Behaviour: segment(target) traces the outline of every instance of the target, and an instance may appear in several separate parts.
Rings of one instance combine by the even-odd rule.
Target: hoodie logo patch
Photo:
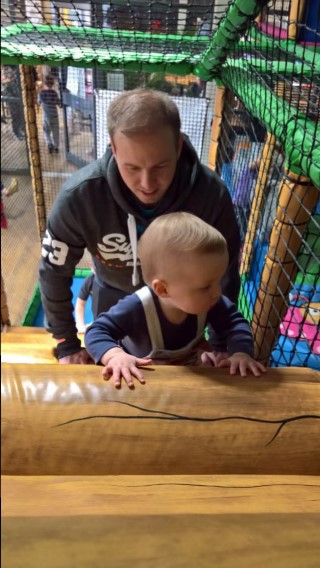
[[[126,266],[133,266],[133,261],[132,248],[130,242],[127,241],[125,235],[118,233],[112,233],[104,236],[101,243],[97,243],[98,250],[102,258],[106,261],[112,260],[116,260],[124,262]]]
[[[66,243],[57,240],[52,238],[48,230],[46,230],[44,238],[43,237],[42,256],[48,259],[52,265],[53,264],[61,266],[65,264],[67,256],[69,249]]]

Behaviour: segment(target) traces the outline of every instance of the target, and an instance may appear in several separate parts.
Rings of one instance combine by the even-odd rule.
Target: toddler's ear
[[[154,279],[151,284],[151,287],[155,294],[159,297],[168,297],[168,290],[167,283],[163,280],[158,279]]]

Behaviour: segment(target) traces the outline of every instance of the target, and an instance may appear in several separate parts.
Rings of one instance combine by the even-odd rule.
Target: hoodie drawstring
[[[135,218],[132,214],[128,214],[127,222],[130,242],[132,251],[133,259],[133,265],[132,282],[133,286],[137,286],[139,284],[140,280],[138,269],[138,264],[137,241],[137,233],[136,222]]]

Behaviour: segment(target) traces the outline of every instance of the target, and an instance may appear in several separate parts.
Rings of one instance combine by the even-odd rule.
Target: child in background
[[[75,317],[77,329],[79,334],[85,333],[86,329],[91,324],[85,324],[85,308],[89,297],[92,296],[92,290],[94,277],[94,273],[86,278],[83,283],[81,287],[76,301],[75,308]]]
[[[6,229],[7,229],[8,225],[7,223],[7,219],[5,215],[3,201],[3,196],[9,197],[18,191],[18,182],[16,178],[13,178],[8,188],[7,188],[3,185],[2,181],[0,182],[1,186],[1,228]]]
[[[228,266],[228,255],[226,242],[221,233],[194,215],[180,212],[167,214],[155,219],[146,230],[139,241],[139,253],[143,276],[146,286],[121,300],[107,312],[101,314],[86,332],[85,341],[87,350],[95,362],[104,365],[103,375],[107,380],[112,374],[115,387],[121,387],[122,377],[130,388],[134,387],[133,377],[143,384],[145,378],[138,367],[153,363],[182,364],[195,364],[201,348],[205,326],[210,323],[216,332],[227,344],[228,358],[220,361],[217,366],[230,368],[231,375],[238,372],[245,377],[250,370],[256,377],[265,371],[265,367],[253,359],[253,341],[250,327],[233,303],[221,294],[221,280]],[[200,359],[204,365],[216,365],[216,360],[213,352],[203,351]]]
[[[59,120],[57,107],[61,105],[61,103],[57,93],[54,88],[54,77],[49,73],[44,80],[45,88],[40,91],[38,101],[42,105],[43,111],[43,129],[45,142],[50,153],[59,153]]]

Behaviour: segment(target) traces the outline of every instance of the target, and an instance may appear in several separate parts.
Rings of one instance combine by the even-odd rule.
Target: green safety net
[[[5,0],[1,4],[1,62],[6,65],[23,63],[32,65],[47,64],[54,66],[94,67],[109,70],[156,72],[170,72],[181,75],[189,74],[201,59],[203,53],[209,45],[211,37],[225,11],[225,6],[213,0],[190,0],[185,4],[177,0],[96,0],[82,1],[75,3],[57,1],[41,3],[37,0],[26,0],[25,4],[11,0]]]
[[[316,186],[320,188],[320,125],[306,117],[306,115],[293,108],[281,98],[277,96],[269,89],[258,83],[253,75],[249,83],[247,74],[241,72],[241,67],[226,65],[221,74],[223,82],[239,96],[248,110],[262,122],[268,131],[274,134],[281,143],[284,149],[288,168],[296,174],[303,172]]]
[[[246,38],[238,41],[239,35],[238,30],[227,38],[224,33],[221,37],[220,29],[215,33],[208,49],[204,55],[200,63],[196,66],[195,71],[202,79],[207,80],[219,77],[222,66],[227,60],[229,54],[232,54],[235,48],[251,57],[247,64],[258,65],[261,72],[278,72],[291,75],[311,74],[318,83],[320,82],[320,43],[315,43],[311,45],[303,47],[296,42],[291,40],[278,40],[261,33],[254,27],[252,27]],[[259,51],[265,58],[256,59],[251,55]],[[270,50],[274,54],[274,59],[266,59],[266,56],[270,56]],[[222,24],[226,28],[226,22]],[[242,61],[243,64],[247,63]]]
[[[104,69],[121,69],[129,71],[146,71],[150,72],[165,70],[182,76],[192,72],[194,66],[201,58],[203,50],[209,43],[209,37],[168,34],[156,34],[121,30],[99,29],[84,27],[80,28],[52,25],[35,25],[27,23],[10,25],[1,29],[1,59],[3,64],[13,64],[24,63],[35,65],[47,63],[52,66],[58,66],[100,67]]]
[[[319,21],[314,21],[315,28],[311,36],[314,41],[302,44],[288,37],[283,39],[283,31],[272,23],[273,36],[268,35],[259,29],[259,23],[251,21],[256,15],[259,7],[255,1],[247,2],[236,0],[230,5],[200,63],[196,65],[195,72],[202,80],[214,79],[227,87],[241,99],[247,109],[263,124],[267,131],[275,135],[283,146],[286,158],[286,165],[292,172],[309,177],[316,187],[320,187],[320,128],[319,124],[320,42]],[[302,109],[300,101],[295,100],[299,95],[294,92],[294,84],[300,91],[309,90],[309,96]],[[260,7],[267,2],[261,2]]]
[[[268,61],[256,58],[251,58],[247,60],[237,59],[232,59],[228,58],[228,66],[249,73],[253,70],[264,75],[269,74],[279,74],[291,77],[294,76],[302,76],[313,79],[314,78],[315,82],[320,84],[320,76],[315,78],[314,67],[305,62],[289,61]],[[220,79],[221,77],[221,73],[223,68],[220,69]]]
[[[269,0],[263,0],[260,2],[256,0],[234,0],[228,9],[218,28],[211,39],[210,45],[204,54],[202,59],[195,71],[203,80],[208,80],[217,75],[221,65],[226,59],[227,55],[233,48],[238,39],[247,31],[251,22],[259,13],[262,7]]]
[[[248,52],[259,50],[270,57],[270,52],[275,53],[277,49],[279,53],[286,61],[291,55],[305,62],[316,66],[319,70],[320,62],[320,50],[319,31],[312,33],[313,41],[307,44],[300,45],[297,41],[288,39],[283,40],[268,36],[264,33],[260,32],[257,28],[253,26],[250,31],[246,39],[243,43],[243,49]],[[314,25],[319,27],[319,22],[314,22]]]

